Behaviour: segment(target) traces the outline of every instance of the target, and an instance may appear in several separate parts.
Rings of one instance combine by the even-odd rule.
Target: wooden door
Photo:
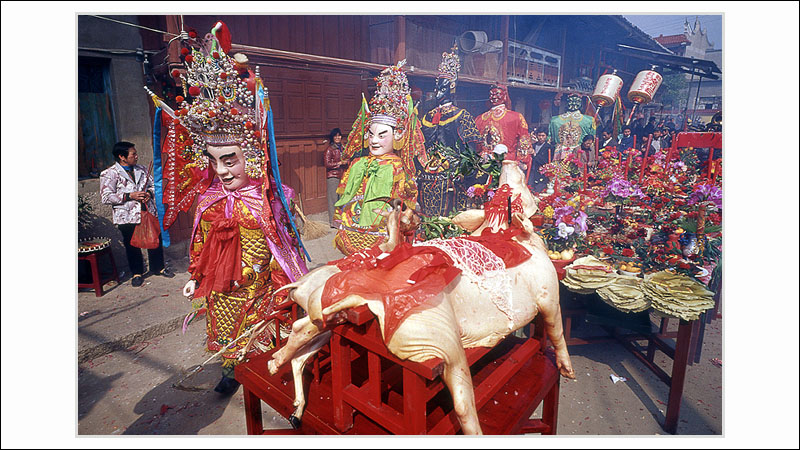
[[[277,147],[282,181],[297,191],[302,200],[305,214],[311,214],[327,211],[326,174],[324,166],[324,151],[327,147],[326,141],[332,128],[340,128],[344,136],[348,134],[361,106],[361,73],[343,70],[318,68],[314,70],[296,68],[268,66],[262,68],[261,73],[268,91],[273,111]]]

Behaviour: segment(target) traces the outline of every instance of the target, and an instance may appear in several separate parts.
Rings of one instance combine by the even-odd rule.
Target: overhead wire
[[[160,30],[159,30],[132,23],[119,20],[97,15],[89,15],[89,16],[122,24],[138,28],[144,29],[150,31],[164,34],[176,37],[180,37],[182,35]],[[181,26],[183,30],[183,23]],[[180,21],[183,22],[183,20]]]

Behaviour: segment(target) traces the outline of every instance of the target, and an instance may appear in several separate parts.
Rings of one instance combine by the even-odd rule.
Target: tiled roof
[[[684,43],[688,43],[692,42],[688,40],[684,34],[680,34],[676,35],[672,35],[666,36],[661,35],[653,39],[665,46],[675,45]]]

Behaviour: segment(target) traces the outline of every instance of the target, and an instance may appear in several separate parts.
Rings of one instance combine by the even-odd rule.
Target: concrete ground
[[[129,279],[113,287],[102,297],[96,298],[93,292],[78,292],[78,436],[139,435],[240,435],[246,434],[242,390],[227,399],[210,390],[219,379],[219,364],[215,361],[182,385],[188,387],[182,390],[172,387],[186,369],[204,361],[208,356],[203,350],[205,323],[202,319],[189,325],[185,334],[180,330],[183,317],[192,309],[180,292],[188,277],[186,260],[169,262],[178,275],[171,279],[151,275],[140,288],[131,288]],[[654,436],[666,434],[662,428],[669,388],[617,342],[570,347],[572,363],[577,375],[577,381],[562,379],[558,423],[558,435]],[[688,367],[678,429],[678,435],[722,435],[722,369],[711,360],[721,360],[721,318],[706,326],[700,362]],[[333,229],[325,237],[305,242],[312,259],[311,268],[342,256],[332,247]],[[288,422],[262,403],[265,428],[289,428]],[[595,334],[591,325],[581,324],[575,333]],[[670,361],[660,352],[655,361],[668,370]],[[628,381],[612,382],[611,375],[623,377]],[[310,218],[325,221],[326,213]]]

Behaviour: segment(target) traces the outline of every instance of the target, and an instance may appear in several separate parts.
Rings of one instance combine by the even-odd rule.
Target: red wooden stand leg
[[[351,348],[339,334],[333,333],[331,341],[331,377],[334,426],[341,432],[345,432],[353,427],[353,417],[354,409],[344,401],[344,387],[351,384]]]
[[[682,319],[680,321],[673,363],[669,395],[666,415],[664,429],[671,434],[675,434],[677,430],[677,425],[684,385],[690,346],[693,324]]]
[[[558,406],[559,402],[560,380],[560,374],[555,384],[545,398],[543,403],[542,420],[549,428],[548,432],[541,433],[545,435],[555,435],[557,432]]]
[[[263,427],[261,406],[259,397],[254,394],[247,388],[243,387],[246,424],[247,434],[250,435],[262,435],[264,431]]]
[[[403,399],[404,403],[403,410],[403,417],[405,429],[405,433],[409,435],[415,435],[426,434],[426,398],[425,383],[423,379],[412,371],[403,367]]]

